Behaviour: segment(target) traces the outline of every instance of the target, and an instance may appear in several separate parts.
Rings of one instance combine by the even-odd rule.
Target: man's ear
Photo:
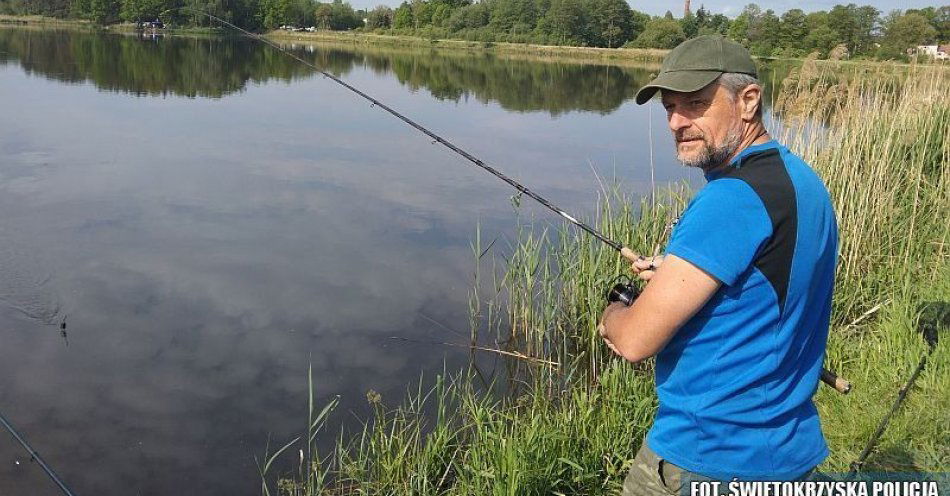
[[[754,120],[762,101],[762,87],[757,84],[751,84],[740,90],[737,99],[740,105],[741,118],[748,122]]]

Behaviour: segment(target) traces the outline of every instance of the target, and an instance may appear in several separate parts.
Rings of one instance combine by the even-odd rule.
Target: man
[[[626,252],[635,273],[648,282],[633,305],[611,304],[602,315],[600,332],[610,348],[633,363],[656,355],[657,416],[624,483],[624,495],[676,494],[687,479],[791,480],[805,476],[828,455],[812,397],[817,387],[827,337],[837,248],[837,225],[826,188],[808,165],[770,137],[762,121],[762,91],[751,56],[742,46],[718,36],[705,36],[686,41],[668,54],[657,77],[637,93],[637,104],[647,103],[659,90],[680,162],[703,169],[707,183],[692,200],[674,228],[664,256],[646,259]]]

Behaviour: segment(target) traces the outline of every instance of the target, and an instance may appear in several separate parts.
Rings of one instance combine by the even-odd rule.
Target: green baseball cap
[[[714,81],[723,73],[742,73],[757,77],[756,67],[749,52],[742,45],[718,35],[704,35],[685,41],[672,50],[665,58],[658,76],[638,91],[635,99],[637,104],[642,105],[652,98],[659,89],[681,92],[689,92],[698,91]]]

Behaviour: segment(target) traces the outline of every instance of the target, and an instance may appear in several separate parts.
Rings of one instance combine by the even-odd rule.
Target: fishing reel
[[[614,279],[613,284],[606,295],[608,302],[621,302],[626,306],[630,306],[640,294],[640,289],[634,283],[632,278],[626,275],[621,274]]]

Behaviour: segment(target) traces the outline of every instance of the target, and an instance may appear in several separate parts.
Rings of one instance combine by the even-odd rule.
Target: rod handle
[[[822,382],[836,390],[842,394],[848,394],[852,388],[851,382],[840,377],[839,377],[834,373],[824,368],[821,369],[820,378]]]
[[[624,258],[631,262],[634,262],[642,258],[642,257],[629,248],[625,246],[621,248],[620,253]]]

